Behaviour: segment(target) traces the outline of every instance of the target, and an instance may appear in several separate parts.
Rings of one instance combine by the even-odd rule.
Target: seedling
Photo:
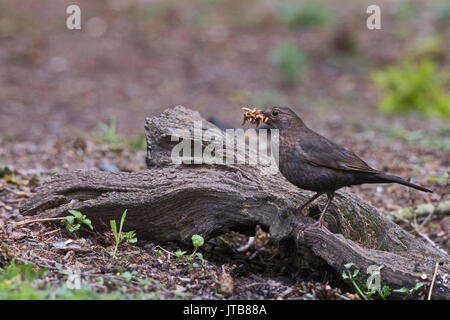
[[[450,118],[450,94],[447,90],[450,78],[450,72],[442,70],[431,60],[425,60],[417,62],[413,61],[406,61],[399,65],[395,65],[375,72],[372,77],[375,84],[381,91],[381,99],[379,104],[379,108],[382,112],[389,113],[400,113],[417,112],[429,117]]]
[[[186,255],[187,251],[183,251],[179,249],[172,253],[162,248],[153,250],[157,256],[161,256],[162,250],[170,255],[174,255],[177,259],[178,262],[171,268],[177,268],[177,265],[187,266],[189,270],[190,269],[194,268],[202,267],[204,263],[204,259],[202,254],[196,251],[204,244],[204,238],[199,235],[193,235],[191,239],[192,239],[192,243],[194,247],[194,251],[190,254]],[[193,261],[195,259],[201,260],[201,264]],[[191,263],[192,260],[192,264]]]
[[[175,251],[174,255],[179,259],[180,259],[185,255],[186,251],[182,251],[181,249],[177,249],[177,251]]]
[[[141,133],[135,134],[125,137],[117,132],[116,118],[111,116],[109,124],[101,122],[98,123],[98,126],[100,133],[93,136],[99,142],[108,144],[116,148],[126,147],[124,146],[130,147],[134,149],[144,149],[146,145],[146,138],[145,134]]]
[[[202,262],[201,266],[203,265],[204,261],[203,255],[201,253],[197,252],[198,248],[202,246],[204,243],[204,238],[199,235],[193,235],[191,239],[194,246],[194,250],[192,254],[186,257],[187,261],[191,261],[192,259],[197,258]],[[199,265],[195,263],[193,263],[194,268],[195,267],[198,267]]]
[[[130,271],[126,271],[122,273],[121,274],[122,278],[124,279],[126,283],[130,284],[133,278],[134,277],[139,273],[136,271],[128,272]]]
[[[81,225],[84,224],[88,226],[91,230],[93,230],[92,223],[91,225],[91,220],[89,219],[79,211],[75,210],[70,210],[68,211],[71,215],[65,217],[64,219],[64,223],[67,231],[71,232],[72,233],[80,229]]]
[[[116,254],[118,250],[119,244],[125,240],[127,244],[128,243],[136,243],[137,241],[136,234],[135,236],[135,231],[131,231],[124,233],[122,230],[125,219],[126,218],[127,210],[125,210],[122,215],[120,223],[119,230],[117,230],[116,220],[110,220],[110,225],[114,236],[115,242],[115,247],[111,254],[111,255],[115,260],[116,258]]]
[[[95,136],[95,137],[97,141],[111,144],[116,144],[120,142],[121,138],[117,133],[116,128],[116,118],[111,116],[109,124],[104,124],[106,123],[100,122],[98,124],[99,129],[100,127],[101,133],[96,135]]]

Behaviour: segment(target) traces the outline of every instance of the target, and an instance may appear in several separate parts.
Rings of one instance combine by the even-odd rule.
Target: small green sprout
[[[124,240],[128,243],[136,243],[137,241],[136,234],[135,236],[135,231],[131,231],[124,233],[122,230],[125,219],[126,218],[127,210],[125,210],[122,215],[120,223],[119,230],[117,230],[116,220],[110,220],[110,225],[114,236],[115,242],[115,247],[111,254],[111,255],[114,259],[116,258],[116,254],[120,243]]]
[[[193,253],[186,259],[189,261],[196,257],[197,258],[201,261],[201,262],[203,266],[204,260],[203,256],[201,253],[197,252],[198,248],[202,246],[204,244],[204,240],[202,236],[196,234],[192,236],[192,242],[194,246],[194,249]],[[194,263],[193,265],[194,267],[198,267],[200,266],[196,263]]]
[[[129,284],[133,278],[134,277],[139,273],[136,271],[128,272],[130,271],[126,271],[122,273],[121,274],[122,278],[126,281],[125,282]]]
[[[182,251],[181,249],[177,249],[177,251],[175,251],[174,255],[179,259],[181,259],[186,253],[186,251]]]
[[[423,282],[418,282],[413,288],[409,289],[405,287],[403,287],[399,289],[393,290],[393,291],[404,295],[405,297],[403,298],[407,299],[408,298],[412,295],[418,290],[426,284]]]
[[[154,252],[158,258],[159,257],[162,255],[162,250],[160,249],[154,249]]]

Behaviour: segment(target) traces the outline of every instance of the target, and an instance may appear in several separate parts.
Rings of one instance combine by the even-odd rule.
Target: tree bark
[[[157,241],[178,241],[189,242],[192,234],[199,234],[208,239],[231,230],[247,233],[254,232],[256,224],[269,232],[273,240],[282,246],[289,246],[289,253],[296,266],[313,266],[325,262],[339,273],[345,270],[344,264],[352,262],[361,273],[367,275],[367,268],[372,265],[381,266],[381,282],[393,289],[402,287],[413,288],[418,281],[431,282],[435,263],[441,262],[432,295],[436,299],[450,299],[450,286],[448,282],[450,260],[448,255],[406,232],[371,206],[351,194],[341,191],[337,192],[325,219],[329,228],[300,230],[303,225],[315,222],[310,216],[316,216],[326,197],[320,198],[306,210],[308,216],[299,215],[293,210],[313,195],[290,184],[280,173],[270,174],[268,166],[243,164],[183,164],[175,165],[171,159],[171,150],[178,141],[170,141],[177,129],[188,130],[190,139],[198,142],[193,135],[193,121],[202,121],[204,133],[207,129],[218,129],[212,124],[202,119],[197,112],[179,106],[168,110],[156,117],[146,119],[145,127],[147,138],[147,171],[135,173],[120,173],[93,171],[74,171],[57,174],[39,187],[36,193],[21,209],[24,215],[38,214],[42,217],[66,216],[69,209],[78,210],[89,217],[96,229],[108,228],[110,219],[119,219],[124,210],[129,209],[125,225],[127,230],[136,230],[139,238]],[[201,140],[203,149],[209,141]]]

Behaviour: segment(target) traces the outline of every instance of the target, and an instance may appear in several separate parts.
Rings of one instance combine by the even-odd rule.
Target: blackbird
[[[365,162],[352,152],[334,143],[308,128],[300,118],[289,107],[269,107],[265,111],[243,108],[246,112],[243,119],[257,124],[264,123],[267,128],[279,129],[279,170],[287,180],[300,188],[317,192],[314,196],[299,208],[300,213],[308,205],[323,194],[327,194],[327,201],[318,221],[307,227],[321,227],[324,223],[324,216],[334,196],[335,191],[343,187],[368,183],[398,183],[425,192],[433,192],[428,189],[412,183],[397,176],[381,172],[372,168]]]

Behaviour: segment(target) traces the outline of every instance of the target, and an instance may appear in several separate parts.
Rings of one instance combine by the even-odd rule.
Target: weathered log
[[[202,121],[204,130],[216,127],[200,117],[198,113],[182,107],[167,110],[157,117],[146,119],[147,151],[147,163],[149,170],[136,173],[120,173],[93,171],[78,171],[59,173],[40,186],[35,195],[20,209],[24,215],[38,214],[42,217],[65,216],[69,209],[79,210],[90,218],[97,229],[107,228],[110,219],[118,220],[124,210],[128,209],[126,228],[136,230],[139,238],[157,241],[178,241],[189,242],[192,235],[197,234],[209,238],[231,230],[247,233],[254,231],[257,224],[270,233],[272,239],[282,245],[288,245],[294,262],[299,266],[312,265],[325,262],[340,273],[344,270],[344,265],[351,262],[364,274],[371,265],[384,266],[381,270],[382,284],[393,288],[412,287],[426,275],[427,282],[431,280],[435,263],[441,262],[432,297],[438,299],[450,299],[450,286],[448,282],[450,260],[448,255],[406,232],[367,203],[346,192],[338,191],[325,220],[328,224],[328,228],[300,230],[302,225],[315,221],[310,217],[319,214],[318,204],[310,206],[307,216],[298,215],[291,209],[303,203],[311,194],[292,185],[280,173],[270,174],[266,166],[239,164],[190,165],[184,164],[174,165],[170,157],[172,148],[176,142],[170,140],[176,129],[188,130],[192,134],[193,120]],[[316,202],[323,207],[323,198]],[[202,141],[203,148],[208,142]]]

